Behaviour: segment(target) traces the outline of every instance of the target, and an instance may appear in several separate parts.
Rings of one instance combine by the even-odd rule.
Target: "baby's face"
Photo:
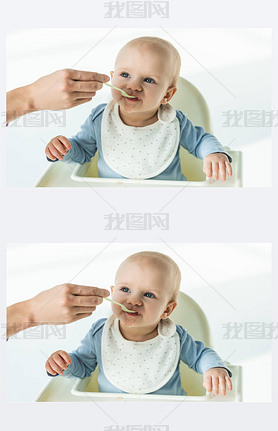
[[[120,92],[116,90],[112,90],[113,99],[120,105],[120,110],[126,114],[131,113],[139,113],[148,112],[152,113],[157,110],[160,105],[169,102],[164,98],[171,83],[169,73],[169,65],[160,52],[149,48],[147,46],[143,49],[139,49],[134,47],[126,47],[118,55],[115,66],[115,70],[113,73],[112,84],[129,94],[137,97],[136,99],[132,99],[122,96]]]
[[[157,324],[161,319],[167,317],[166,308],[170,301],[172,294],[171,284],[169,280],[168,274],[165,274],[165,270],[155,267],[151,263],[145,262],[141,263],[134,261],[127,261],[119,268],[116,278],[112,298],[116,301],[124,305],[131,310],[136,311],[136,313],[129,313],[122,310],[120,306],[113,304],[112,307],[113,313],[120,319],[120,324],[126,327],[149,327]]]

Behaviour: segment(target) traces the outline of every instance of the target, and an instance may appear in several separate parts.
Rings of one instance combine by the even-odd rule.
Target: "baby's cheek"
[[[114,89],[112,89],[111,92],[112,97],[115,102],[118,103],[120,99],[121,95],[122,94],[118,91]]]

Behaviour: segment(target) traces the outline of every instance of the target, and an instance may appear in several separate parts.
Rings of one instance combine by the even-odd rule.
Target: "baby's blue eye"
[[[151,78],[145,78],[145,81],[148,83],[154,83],[154,80]]]
[[[126,78],[127,76],[128,78],[129,74],[125,72],[121,73],[121,76]]]
[[[155,297],[154,294],[153,294],[149,292],[148,292],[144,294],[146,295],[145,296],[149,298],[154,298]]]
[[[126,287],[124,287],[120,289],[124,292],[128,292],[130,290]]]

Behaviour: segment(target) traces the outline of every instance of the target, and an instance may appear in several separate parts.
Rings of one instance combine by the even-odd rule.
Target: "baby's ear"
[[[111,293],[113,294],[114,286],[110,286]]]
[[[169,317],[176,307],[177,306],[177,302],[172,302],[170,303],[169,303],[164,311],[164,312],[161,317],[163,319],[165,319]]]
[[[111,80],[112,78],[113,80],[114,72],[115,71],[110,71]]]
[[[163,104],[167,104],[172,98],[176,92],[177,91],[177,87],[169,87],[161,103]]]

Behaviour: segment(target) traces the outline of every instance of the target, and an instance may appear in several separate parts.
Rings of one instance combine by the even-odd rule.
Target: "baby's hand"
[[[232,167],[226,154],[222,153],[213,153],[206,156],[203,163],[203,171],[207,176],[208,177],[212,177],[213,175],[214,180],[218,180],[219,178],[219,168],[220,170],[220,175],[221,181],[225,181],[226,179],[226,169],[229,176],[232,176]]]
[[[220,385],[220,389],[221,395],[226,395],[226,385],[227,383],[228,390],[232,390],[232,382],[229,376],[228,372],[225,368],[215,367],[217,368],[212,368],[207,370],[204,375],[203,378],[203,385],[207,392],[211,392],[213,391],[215,395],[219,395],[219,383]]]
[[[56,160],[57,159],[62,160],[64,155],[66,155],[69,149],[71,149],[71,144],[69,140],[65,137],[60,135],[51,140],[48,144],[45,149],[45,153],[48,158],[52,160]]]
[[[46,362],[45,367],[48,372],[52,375],[56,375],[57,374],[62,375],[64,371],[64,369],[65,371],[70,363],[71,365],[71,359],[67,352],[60,350],[55,352],[50,356]]]

